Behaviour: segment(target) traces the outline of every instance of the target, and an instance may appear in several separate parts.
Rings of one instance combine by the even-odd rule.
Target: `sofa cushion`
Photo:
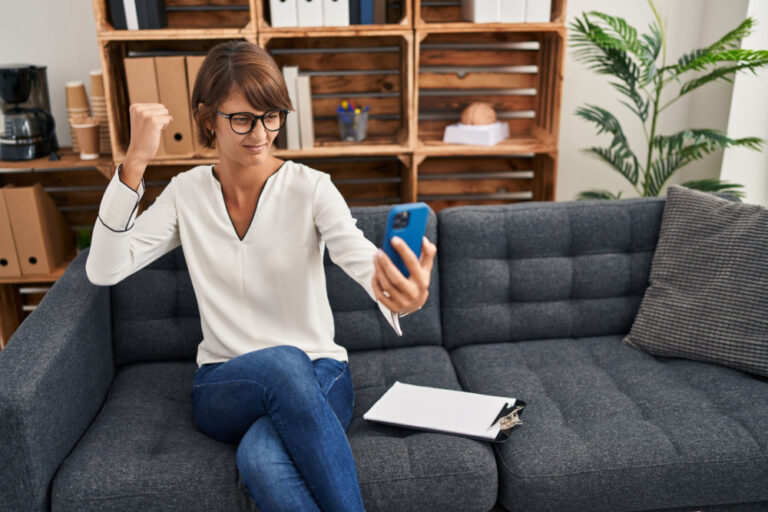
[[[138,363],[123,366],[118,372],[104,408],[57,473],[52,490],[52,508],[57,511],[152,510],[217,511],[256,510],[239,479],[235,461],[235,446],[213,440],[195,429],[189,397],[195,364],[187,361]],[[350,367],[355,387],[355,418],[347,431],[356,461],[365,506],[367,511],[420,510],[488,511],[497,499],[497,470],[493,453],[488,444],[458,437],[414,431],[367,423],[361,416],[394,380],[458,389],[458,382],[447,353],[439,345],[350,353]]]
[[[655,197],[615,201],[544,203],[448,208],[438,212],[439,249],[444,345],[449,348],[476,343],[488,343],[563,337],[573,337],[624,334],[629,331],[646,287],[650,265],[656,243],[664,201]]]
[[[625,342],[656,355],[682,357],[721,364],[768,377],[768,250],[768,210],[758,205],[737,203],[678,186],[669,188],[658,244],[652,263],[649,287],[646,291],[636,319]]]
[[[620,335],[577,339],[572,338],[467,346],[450,352],[461,383],[469,391],[521,398],[527,402],[520,426],[515,428],[506,442],[496,446],[500,472],[500,502],[510,510],[538,511],[543,510],[645,510],[768,501],[768,380],[721,366],[682,359],[656,357],[621,343]]]

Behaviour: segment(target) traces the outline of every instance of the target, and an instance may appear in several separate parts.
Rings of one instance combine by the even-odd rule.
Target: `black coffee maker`
[[[59,149],[55,131],[55,121],[50,112],[50,102],[47,84],[46,67],[22,64],[0,65],[0,105],[4,118],[4,127],[0,135],[0,160],[13,161],[29,160],[46,156]]]

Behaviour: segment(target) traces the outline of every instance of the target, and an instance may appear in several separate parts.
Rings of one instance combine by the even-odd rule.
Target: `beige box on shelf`
[[[157,83],[157,78],[155,68],[155,61],[153,57],[133,57],[124,59],[124,64],[126,75],[126,82],[130,104],[137,103],[160,103],[160,98]],[[163,137],[161,137],[157,156],[167,155]]]
[[[74,235],[70,225],[59,210],[53,200],[40,183],[36,183],[32,186],[22,187],[11,185],[2,188],[19,260],[22,276],[32,275],[50,274],[64,261],[75,253]]]
[[[163,131],[163,136],[167,153],[182,156],[193,156],[194,148],[190,115],[189,96],[187,88],[187,74],[185,60],[185,56],[174,56],[170,57],[155,57],[155,65],[160,102],[168,109],[173,120]]]
[[[21,276],[21,270],[18,259],[17,252],[5,199],[4,189],[0,187],[0,277],[16,277]]]

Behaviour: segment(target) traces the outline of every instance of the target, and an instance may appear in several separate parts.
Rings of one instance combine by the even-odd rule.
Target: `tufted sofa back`
[[[198,306],[182,247],[178,247],[111,287],[114,356],[116,364],[156,360],[195,360],[198,345],[202,338]],[[404,333],[402,337],[397,336],[381,314],[376,304],[358,284],[331,261],[326,249],[324,260],[328,295],[334,316],[336,342],[351,350],[358,350],[441,343],[439,286],[436,263],[433,270],[429,299],[416,318],[407,316],[400,320]],[[351,208],[352,214],[358,221],[357,225],[376,246],[381,246],[389,206]],[[436,215],[430,212],[426,236],[435,243],[437,235]]]
[[[629,331],[648,283],[649,270],[655,249],[664,205],[664,199],[639,198],[615,201],[543,203],[451,208],[438,212],[438,222],[443,336],[446,349],[471,344],[554,338],[623,334]]]

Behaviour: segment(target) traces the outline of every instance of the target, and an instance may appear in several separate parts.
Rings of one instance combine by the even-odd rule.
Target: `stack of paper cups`
[[[75,133],[75,138],[78,142],[80,158],[84,160],[90,160],[99,158],[99,119],[91,116],[80,115],[70,117],[69,122]]]
[[[84,83],[80,81],[66,82],[66,97],[68,117],[90,116],[90,106]],[[73,147],[73,152],[77,153],[80,151],[76,135],[71,123],[69,124]]]
[[[90,72],[91,89],[91,101],[93,117],[99,119],[100,133],[100,154],[111,154],[111,148],[105,95],[103,79],[103,75],[101,70],[95,70]]]

